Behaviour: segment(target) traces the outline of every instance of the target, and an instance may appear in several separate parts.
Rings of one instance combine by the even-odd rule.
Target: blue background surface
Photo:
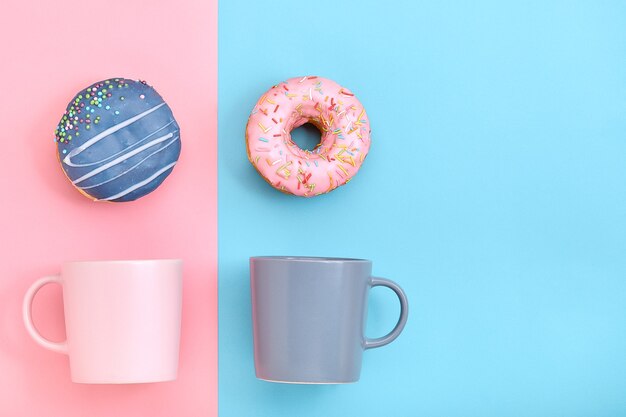
[[[318,1],[314,2],[223,0],[219,6],[219,206],[220,416],[516,416],[626,415],[626,3],[617,1],[560,2]],[[361,382],[345,386],[289,386],[257,381],[254,376],[248,269],[249,255],[360,256],[374,260],[374,274],[397,280],[406,290],[412,306],[405,332],[390,346],[365,352]],[[264,91],[281,80],[300,75],[319,75],[335,80],[356,92],[371,118],[373,144],[367,161],[351,183],[325,196],[302,200],[270,189],[247,161],[243,131],[251,108]],[[370,297],[368,336],[382,335],[393,325],[399,309],[392,293],[377,288]]]

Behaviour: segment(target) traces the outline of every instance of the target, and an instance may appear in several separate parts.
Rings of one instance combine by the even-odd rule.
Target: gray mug
[[[334,384],[356,382],[360,375],[363,350],[386,345],[397,338],[405,326],[408,315],[408,303],[405,293],[395,282],[371,276],[372,261],[358,259],[301,257],[250,257],[250,265],[255,365],[257,378],[274,382]],[[393,330],[385,336],[374,339],[367,338],[364,334],[367,311],[368,290],[376,286],[384,286],[394,290],[400,301],[400,317]]]

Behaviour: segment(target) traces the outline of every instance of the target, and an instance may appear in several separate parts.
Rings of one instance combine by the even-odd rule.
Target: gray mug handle
[[[374,277],[370,277],[370,287],[383,286],[389,288],[395,292],[400,302],[400,316],[397,323],[391,332],[381,338],[370,339],[366,337],[364,339],[364,349],[377,348],[389,344],[397,338],[405,327],[408,317],[408,300],[405,293],[399,285],[393,281],[384,278]]]

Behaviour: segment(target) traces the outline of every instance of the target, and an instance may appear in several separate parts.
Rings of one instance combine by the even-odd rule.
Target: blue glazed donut
[[[118,202],[133,201],[151,192],[158,187],[171,172],[178,159],[181,148],[179,127],[170,108],[156,91],[144,81],[135,81],[122,78],[113,78],[96,83],[79,92],[69,104],[55,131],[55,139],[62,168],[74,186],[85,195],[94,200]]]

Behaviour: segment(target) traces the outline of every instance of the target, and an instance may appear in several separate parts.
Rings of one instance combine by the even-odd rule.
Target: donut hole
[[[306,123],[291,131],[290,135],[292,140],[300,149],[304,150],[313,151],[321,142],[321,133],[319,129],[314,124],[310,123]]]

